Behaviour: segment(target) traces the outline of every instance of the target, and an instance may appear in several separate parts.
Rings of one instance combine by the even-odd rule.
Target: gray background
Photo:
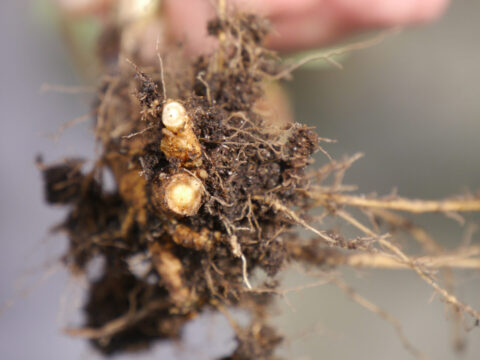
[[[298,70],[295,80],[288,85],[299,121],[316,126],[321,136],[339,139],[338,143],[327,148],[336,157],[361,151],[367,155],[349,171],[347,183],[357,184],[362,192],[388,193],[396,186],[404,196],[438,198],[468,189],[476,191],[480,182],[478,159],[480,152],[480,69],[480,2],[456,0],[441,21],[429,26],[407,30],[374,48],[356,53],[347,59],[344,70]],[[35,154],[42,153],[49,162],[68,155],[93,155],[92,135],[85,125],[66,132],[57,144],[44,135],[53,132],[63,123],[87,112],[89,107],[88,97],[59,94],[40,95],[42,83],[80,84],[59,34],[38,19],[29,1],[1,1],[0,6],[0,241],[0,304],[14,299],[14,305],[0,314],[0,359],[79,359],[96,357],[84,342],[66,337],[61,332],[62,327],[80,321],[78,307],[82,300],[81,281],[69,280],[69,275],[54,262],[65,247],[65,238],[48,236],[48,228],[62,218],[65,210],[45,206],[43,202],[41,180],[34,163]],[[275,320],[291,338],[284,349],[287,358],[336,359],[403,359],[410,358],[389,324],[351,302],[341,291],[330,285],[290,295],[295,311],[280,300]],[[401,271],[344,272],[357,290],[399,318],[409,339],[434,359],[479,359],[480,333],[478,328],[468,333],[466,350],[460,355],[453,351],[444,306],[435,298],[431,299],[432,291],[413,274]],[[186,345],[175,344],[157,347],[155,354],[144,358],[208,358],[207,354],[213,347],[227,349],[233,345],[223,319],[217,318],[188,332]],[[452,247],[459,243],[463,230],[452,220],[437,216],[426,216],[419,219],[444,245]],[[478,273],[460,272],[457,278],[457,295],[476,308],[480,309],[480,285]],[[285,287],[311,280],[292,272],[286,275]],[[53,273],[46,281],[41,281],[46,273]],[[317,165],[326,160],[319,155]]]

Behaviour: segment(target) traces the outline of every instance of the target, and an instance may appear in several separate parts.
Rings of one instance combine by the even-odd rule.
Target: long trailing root
[[[345,292],[351,299],[360,305],[383,319],[392,325],[404,347],[409,352],[417,359],[427,359],[426,355],[417,349],[410,341],[406,336],[399,320],[389,313],[361,295],[357,292],[350,286],[342,280],[337,278],[332,279],[332,281],[335,285]]]
[[[388,225],[394,229],[406,230],[422,247],[429,256],[415,259],[416,263],[425,260],[431,270],[438,265],[442,270],[441,274],[445,285],[446,290],[452,293],[454,288],[455,283],[453,269],[475,269],[477,265],[478,261],[474,256],[478,256],[478,247],[466,247],[452,253],[448,253],[439,243],[422,228],[416,225],[410,220],[404,216],[389,210],[374,208],[363,209],[363,212],[372,219],[374,225],[377,219],[387,222]],[[462,315],[458,308],[450,306],[449,310],[452,315],[453,344],[457,350],[463,348],[464,344],[462,329]],[[473,228],[469,227],[465,240],[465,244],[469,243]]]
[[[169,303],[157,301],[146,305],[141,309],[135,312],[129,312],[105,324],[99,328],[90,328],[86,327],[82,328],[68,328],[64,331],[70,336],[91,339],[107,339],[122,331],[129,326],[144,319],[150,315],[155,311],[168,309]]]
[[[255,196],[254,199],[259,201],[263,201],[277,211],[282,212],[289,217],[296,223],[302,226],[306,229],[310,231],[319,236],[328,243],[332,245],[336,244],[336,241],[326,233],[315,228],[309,224],[295,213],[295,212],[287,207],[279,201],[266,197],[259,196]]]
[[[273,78],[277,80],[287,77],[294,71],[299,68],[313,61],[324,60],[339,69],[343,69],[343,66],[334,58],[336,57],[353,51],[366,49],[379,44],[387,37],[391,35],[399,32],[400,28],[396,28],[384,31],[369,39],[356,42],[324,52],[316,53],[305,57],[285,69],[274,76]]]
[[[402,211],[414,213],[424,213],[433,212],[438,213],[461,212],[475,212],[480,211],[480,198],[470,198],[448,199],[436,201],[431,200],[409,199],[400,197],[388,198],[372,198],[334,193],[311,193],[310,191],[309,195],[313,199],[317,201],[319,205],[337,204],[338,205],[346,205],[363,208],[372,208],[381,209]]]
[[[343,192],[356,189],[342,184],[345,172],[362,154],[359,154],[339,162],[333,161],[310,174],[311,179],[316,179],[317,183],[302,192],[313,201],[313,206],[321,206],[329,213],[341,218],[349,223],[377,242],[382,249],[369,249],[359,253],[347,254],[330,250],[323,254],[319,252],[315,258],[310,255],[310,261],[317,265],[340,266],[347,266],[357,268],[401,269],[412,269],[428,284],[429,284],[445,303],[449,305],[455,320],[455,330],[459,330],[462,319],[461,312],[467,313],[475,319],[475,325],[480,322],[480,312],[465,303],[461,302],[453,293],[453,278],[452,269],[479,269],[480,263],[478,247],[472,246],[464,247],[452,252],[446,252],[424,229],[414,224],[411,220],[396,212],[404,212],[416,214],[429,213],[442,213],[448,216],[456,216],[460,212],[471,212],[480,211],[480,198],[472,196],[465,196],[436,201],[404,198],[394,195],[383,198],[369,197],[345,194]],[[378,220],[385,222],[395,229],[405,230],[419,243],[428,255],[418,256],[408,256],[386,236],[381,237]],[[370,229],[347,212],[344,207],[350,207],[360,210],[370,219],[375,230]],[[445,287],[440,286],[433,274],[439,269],[443,270]],[[457,346],[462,343],[459,332],[455,331],[455,342]],[[329,177],[333,178],[330,184],[322,185]],[[301,256],[303,260],[308,259],[304,254],[296,254]]]
[[[455,316],[457,328],[461,319],[459,310],[467,313],[475,319],[477,324],[480,320],[480,312],[458,299],[452,292],[453,284],[452,269],[480,269],[480,250],[475,246],[448,253],[423,229],[394,211],[401,211],[419,214],[430,212],[450,214],[452,213],[480,211],[480,199],[471,197],[455,198],[438,201],[413,200],[394,196],[382,199],[342,194],[349,187],[342,184],[345,172],[362,155],[358,154],[341,162],[333,161],[310,174],[310,178],[316,178],[320,184],[329,177],[333,176],[333,183],[329,185],[315,185],[302,192],[314,201],[314,206],[321,206],[349,223],[377,242],[385,250],[364,252],[349,254],[328,250],[318,258],[317,265],[346,266],[357,268],[412,269],[439,294],[442,300],[450,306]],[[392,226],[405,230],[422,245],[428,256],[409,257],[397,246],[388,240],[388,236],[384,236],[364,225],[342,208],[347,205],[358,208],[371,218],[375,226],[375,218],[382,219]],[[341,282],[339,286],[354,300],[392,324],[406,349],[419,359],[425,356],[411,345],[404,334],[399,322],[377,306],[354,292],[347,284]],[[299,225],[313,232],[331,246],[340,245],[334,238],[322,231],[318,230],[291,209],[272,198],[258,196],[254,199],[267,203],[274,209],[283,213]],[[442,287],[432,275],[438,269],[444,270],[446,288]],[[308,262],[308,256],[301,259]]]
[[[410,266],[392,254],[376,251],[368,251],[350,252],[346,253],[342,251],[329,248],[310,255],[308,262],[317,265],[323,265],[331,267],[343,266],[355,268],[378,269],[394,269],[398,270],[405,269],[410,269]],[[443,253],[438,255],[414,256],[410,257],[413,262],[426,271],[433,273],[438,270],[449,269],[465,269],[480,270],[480,247],[471,247],[466,249],[448,253]],[[304,258],[300,249],[296,248],[296,244],[289,246],[290,251],[293,258]]]
[[[436,254],[441,253],[444,251],[440,245],[424,229],[419,226],[415,225],[412,221],[401,215],[391,211],[377,208],[362,209],[368,216],[385,221],[390,226],[396,229],[404,230],[410,234],[422,247],[428,254]]]
[[[480,321],[480,312],[474,309],[470,306],[457,299],[457,297],[450,293],[439,285],[421,266],[408,256],[397,246],[381,237],[376,233],[358,221],[345,211],[340,211],[336,214],[369,236],[375,237],[380,245],[391,252],[402,262],[413,270],[440,295],[443,301],[460,309],[472,316],[477,322]]]
[[[436,256],[428,256],[412,257],[412,261],[422,268],[430,270],[446,268],[465,269],[480,269],[480,259],[478,256],[480,252],[475,248],[463,254],[448,254]],[[368,268],[391,269],[407,269],[411,267],[397,258],[387,254],[377,253],[357,253],[349,255],[340,255],[329,264],[334,265],[344,265],[356,268]]]

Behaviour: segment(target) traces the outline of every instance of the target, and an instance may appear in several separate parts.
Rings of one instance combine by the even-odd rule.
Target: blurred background
[[[477,191],[480,184],[480,72],[478,67],[480,63],[480,1],[455,0],[440,21],[427,26],[408,29],[373,48],[354,53],[346,59],[344,71],[328,68],[299,70],[287,85],[297,120],[316,127],[320,136],[338,139],[337,143],[326,147],[335,158],[360,151],[366,154],[347,174],[346,183],[359,185],[359,192],[386,194],[396,187],[402,196],[429,198],[440,198],[467,190]],[[87,123],[70,129],[56,142],[47,135],[56,132],[60,125],[89,112],[91,94],[41,93],[42,84],[85,85],[77,74],[59,24],[44,11],[45,2],[21,0],[0,2],[0,125],[0,241],[0,304],[14,304],[10,307],[2,306],[0,317],[0,359],[84,359],[99,358],[84,341],[67,337],[61,331],[64,326],[81,323],[82,282],[71,279],[56,261],[66,246],[65,238],[49,236],[49,229],[64,217],[64,209],[49,207],[44,202],[40,174],[35,165],[35,157],[40,153],[48,163],[70,155],[94,156],[93,136]],[[406,359],[410,358],[390,324],[352,302],[342,291],[331,285],[324,285],[288,295],[293,308],[279,300],[274,321],[289,338],[282,350],[287,359]],[[480,332],[477,327],[464,335],[465,347],[462,353],[455,352],[452,343],[453,330],[444,306],[415,274],[407,271],[345,271],[344,276],[356,290],[398,318],[411,342],[433,359],[478,359],[480,351]],[[232,349],[233,334],[222,317],[210,318],[186,330],[184,344],[160,344],[153,352],[139,356],[125,355],[118,358],[173,359],[207,359]],[[460,244],[466,229],[453,220],[438,215],[417,218],[438,241],[450,248]],[[456,295],[476,309],[480,309],[480,273],[463,271],[456,273]],[[308,278],[293,271],[285,275],[285,287],[312,282]],[[326,158],[318,155],[316,165],[324,163]],[[478,217],[469,217],[470,221],[478,224]]]

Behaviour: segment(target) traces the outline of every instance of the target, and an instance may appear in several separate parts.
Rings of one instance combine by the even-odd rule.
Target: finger
[[[55,1],[65,13],[72,16],[76,16],[80,17],[82,16],[101,15],[107,12],[110,8],[112,0],[55,0]]]
[[[286,14],[297,15],[306,11],[304,10],[318,5],[321,0],[294,0],[296,1],[288,0],[230,0],[231,8],[235,8],[245,12],[250,12],[271,18],[278,16],[283,16]]]
[[[305,49],[328,43],[349,31],[352,23],[344,21],[337,11],[322,3],[318,4],[308,8],[303,12],[294,15],[290,14],[276,17],[271,19],[273,30],[267,39],[267,45],[271,48],[280,51],[292,51]]]
[[[432,20],[440,15],[445,9],[449,1],[447,0],[345,0],[328,0],[324,2],[341,16],[345,21],[349,21],[360,26],[385,26],[404,25]]]
[[[252,11],[268,17],[272,23],[274,31],[268,40],[268,45],[274,49],[281,51],[291,51],[315,47],[332,41],[355,30],[371,28],[404,25],[432,20],[440,15],[446,7],[448,0],[295,0],[233,0],[229,3],[241,11]],[[211,1],[207,0],[165,0],[167,16],[172,37],[181,40],[185,43],[187,51],[191,53],[207,53],[213,50],[216,45],[215,39],[208,37],[205,24],[210,19],[215,17],[216,13]]]
[[[326,44],[356,30],[412,24],[431,20],[439,16],[447,6],[448,0],[327,0],[323,1],[317,1],[316,5],[294,15],[288,14],[271,19],[275,31],[268,39],[268,44],[271,48],[281,51],[292,51],[306,49]]]
[[[206,25],[208,20],[213,19],[216,15],[215,10],[211,3],[207,0],[165,0],[164,3],[169,32],[170,37],[183,43],[187,52],[192,54],[207,53],[211,52],[216,47],[216,40],[212,37],[208,36]]]

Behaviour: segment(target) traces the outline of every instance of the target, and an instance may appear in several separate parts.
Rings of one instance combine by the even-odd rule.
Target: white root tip
[[[187,116],[188,116],[184,107],[182,104],[176,101],[168,101],[164,106],[162,114],[162,121],[166,128],[171,131],[176,132],[182,129],[185,125],[187,121]]]

